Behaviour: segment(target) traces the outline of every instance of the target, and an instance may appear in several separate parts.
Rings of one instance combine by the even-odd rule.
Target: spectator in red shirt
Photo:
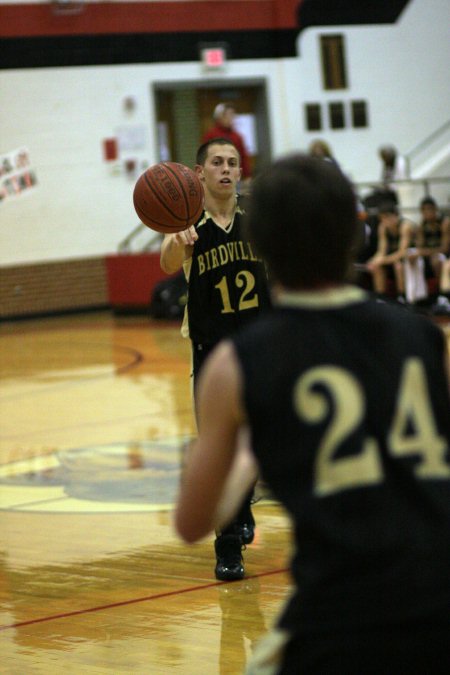
[[[241,160],[242,178],[245,180],[251,178],[251,168],[248,154],[243,137],[233,128],[233,124],[236,114],[236,109],[231,103],[219,103],[215,109],[213,115],[215,122],[214,126],[205,133],[202,139],[202,144],[216,138],[225,138],[229,140],[235,145],[239,152]]]

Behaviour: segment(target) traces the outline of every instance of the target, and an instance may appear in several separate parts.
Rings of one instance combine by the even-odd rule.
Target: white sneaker
[[[438,296],[436,303],[432,306],[432,313],[435,315],[450,316],[450,302],[448,298],[444,296]]]

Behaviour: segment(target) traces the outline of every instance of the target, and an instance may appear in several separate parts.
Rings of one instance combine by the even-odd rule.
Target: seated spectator
[[[435,200],[431,197],[425,197],[420,204],[420,209],[422,218],[417,231],[416,240],[417,254],[425,258],[426,271],[427,277],[433,276],[440,280],[444,265],[450,252],[450,218],[444,216],[440,214]]]
[[[381,296],[389,296],[388,287],[388,280],[394,280],[399,300],[405,301],[404,264],[404,260],[408,250],[412,244],[415,224],[400,215],[398,209],[391,201],[379,207],[378,245],[375,254],[366,263],[366,269],[371,273],[374,291]]]
[[[398,207],[398,199],[397,195],[394,191],[380,187],[375,187],[372,192],[366,195],[361,201],[366,214],[366,222],[369,228],[369,234],[367,246],[363,254],[358,262],[365,262],[375,254],[378,246],[379,206],[385,207],[388,203]]]
[[[450,292],[450,285],[448,280],[450,276],[450,224],[450,218],[441,214],[434,199],[428,196],[421,201],[420,208],[422,218],[417,231],[415,255],[411,256],[413,260],[419,259],[419,255],[424,261],[424,274],[427,279],[433,278],[437,279],[437,287],[433,298],[437,301],[437,309],[448,308],[448,300],[444,296]]]

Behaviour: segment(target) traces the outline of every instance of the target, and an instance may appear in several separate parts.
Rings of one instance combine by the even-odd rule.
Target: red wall
[[[108,297],[109,304],[115,309],[148,308],[155,284],[160,280],[170,278],[160,269],[160,253],[144,253],[140,254],[110,255],[106,257],[106,262]]]
[[[80,13],[56,12],[54,2],[35,4],[0,4],[0,36],[5,37],[16,37],[140,33],[206,32],[217,31],[281,29],[291,29],[297,26],[296,13],[300,0],[194,0],[183,2],[114,2],[80,3],[75,0],[72,5],[83,5]]]

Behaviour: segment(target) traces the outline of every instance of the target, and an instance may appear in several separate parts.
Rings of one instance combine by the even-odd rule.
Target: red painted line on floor
[[[149,601],[167,597],[174,596],[220,586],[232,583],[233,584],[240,583],[236,581],[230,582],[215,581],[207,584],[190,587],[173,591],[164,592],[154,595],[122,601],[105,605],[52,615],[6,625],[0,626],[0,631],[61,619],[72,617],[115,608]],[[244,580],[259,578],[288,572],[289,570],[286,568],[266,572],[258,574],[246,576]]]

